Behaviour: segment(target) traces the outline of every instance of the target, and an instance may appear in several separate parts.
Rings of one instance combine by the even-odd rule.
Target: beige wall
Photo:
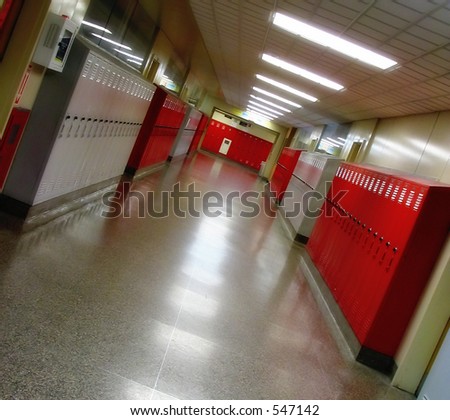
[[[435,349],[450,317],[450,306],[449,302],[450,292],[450,237],[449,237],[431,277],[429,285],[422,298],[395,359],[398,366],[396,373],[393,379],[393,385],[412,393],[416,392]]]
[[[435,124],[429,138],[417,167],[416,173],[423,176],[431,177],[450,184],[450,111],[449,111],[439,113]]]
[[[380,120],[377,127],[368,151],[363,162],[396,169],[450,183],[449,171],[448,167],[450,155],[450,142],[448,134],[450,130],[450,111],[432,113]]]
[[[3,134],[4,129],[8,120],[10,112],[13,106],[14,100],[23,76],[28,68],[37,40],[50,4],[50,0],[43,0],[41,1],[25,1],[13,32],[5,55],[0,63],[0,134]]]
[[[361,142],[362,144],[361,148],[356,158],[356,162],[360,162],[363,161],[369,147],[370,141],[371,140],[377,125],[379,119],[371,119],[367,120],[363,120],[354,122],[351,127],[349,133],[347,137],[347,141],[342,151],[341,156],[342,158],[346,159],[350,151],[351,147],[354,142]]]

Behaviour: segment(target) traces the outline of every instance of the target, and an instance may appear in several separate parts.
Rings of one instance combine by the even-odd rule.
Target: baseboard
[[[31,205],[20,201],[5,195],[0,195],[0,210],[1,210],[22,220],[24,228],[30,228],[44,224],[52,220],[100,199],[106,193],[115,190],[121,177],[117,176],[93,185],[62,195],[35,205]]]

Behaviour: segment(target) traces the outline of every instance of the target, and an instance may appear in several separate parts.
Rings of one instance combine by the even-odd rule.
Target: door
[[[450,322],[447,323],[446,334],[430,370],[419,392],[418,399],[435,400],[450,400],[450,335],[449,330]]]

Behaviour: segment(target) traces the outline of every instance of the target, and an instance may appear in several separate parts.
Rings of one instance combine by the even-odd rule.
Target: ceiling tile
[[[265,74],[319,97],[320,101],[313,104],[297,98],[291,98],[306,105],[303,109],[283,118],[284,124],[297,125],[350,121],[354,118],[370,118],[408,114],[413,112],[449,109],[450,81],[448,75],[450,56],[450,10],[439,6],[442,0],[395,0],[389,1],[349,0],[190,0],[193,10],[225,96],[232,106],[245,107],[252,86],[260,83],[255,80],[255,73]],[[270,15],[275,9],[321,25],[336,33],[344,33],[344,38],[351,38],[398,61],[400,66],[389,71],[381,71],[294,36],[272,25]],[[343,84],[347,89],[336,92],[271,66],[259,59],[263,51],[275,55]],[[293,97],[279,90],[282,96]],[[264,89],[268,84],[260,84]]]
[[[450,22],[450,8],[447,6],[446,8],[442,8],[430,14],[430,18],[431,17],[439,21],[447,26],[447,31],[448,29],[448,22]]]
[[[378,7],[378,4],[376,4],[366,12],[366,16],[370,17],[385,24],[395,28],[398,30],[404,28],[408,25],[408,21],[402,18],[402,16],[386,12]]]
[[[437,46],[434,43],[415,36],[408,32],[403,32],[396,37],[396,39],[406,44],[422,50],[422,52],[426,52],[431,50]]]

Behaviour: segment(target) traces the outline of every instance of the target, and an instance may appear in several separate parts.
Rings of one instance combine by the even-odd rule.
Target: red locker
[[[307,250],[350,325],[361,346],[357,359],[364,363],[381,370],[389,370],[392,366],[393,358],[417,303],[430,275],[450,227],[450,186],[374,167],[343,163],[334,178],[331,191],[324,206],[324,212],[317,221],[307,246]],[[333,202],[332,198],[339,190],[348,192],[337,202]]]
[[[134,174],[137,170],[164,162],[167,160],[178,132],[181,126],[188,107],[184,102],[162,89],[158,87],[154,94],[142,126],[137,138],[129,159],[126,171]]]
[[[291,177],[302,151],[300,150],[288,147],[285,147],[282,151],[279,158],[274,172],[270,181],[270,185],[271,191],[275,192],[275,198],[278,204],[281,201],[288,185]]]
[[[4,184],[21,138],[24,129],[28,120],[30,112],[29,110],[20,108],[13,108],[10,115],[3,137],[0,140],[0,190],[3,189]]]
[[[223,123],[212,119],[206,133],[201,148],[229,159],[251,168],[259,170],[262,161],[266,161],[272,147],[272,143],[243,131]],[[231,143],[230,147],[226,156],[218,152],[225,138],[230,139]]]

